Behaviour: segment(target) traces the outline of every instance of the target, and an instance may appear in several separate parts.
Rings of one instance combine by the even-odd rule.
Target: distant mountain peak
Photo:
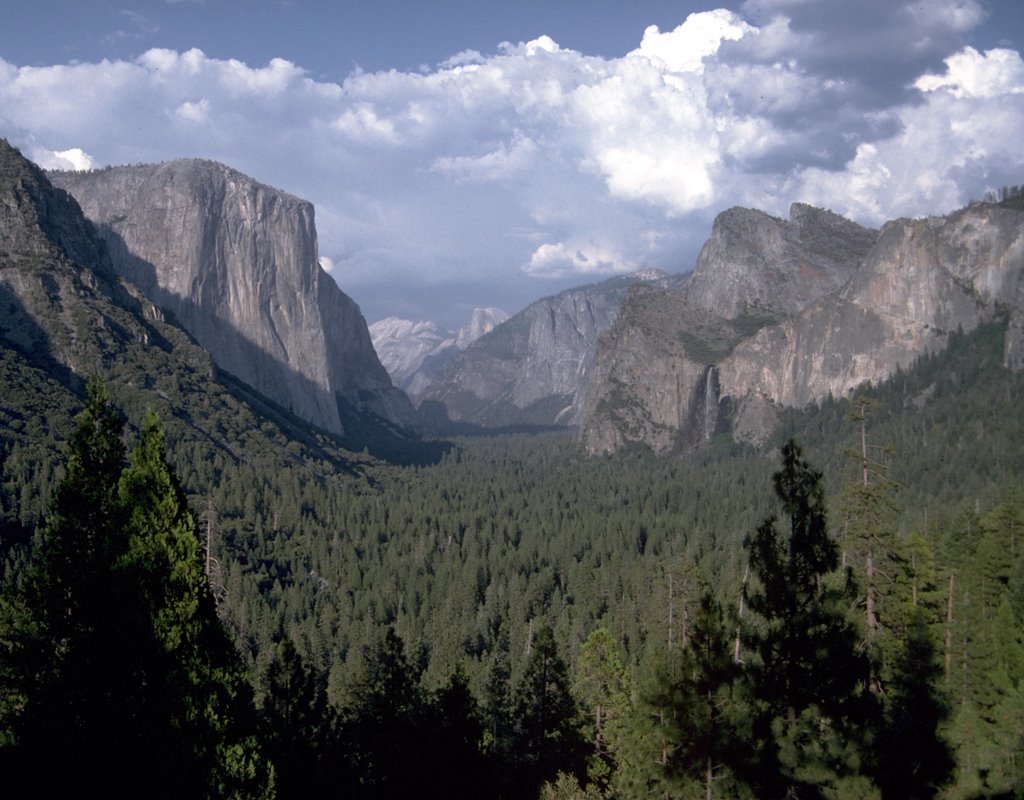
[[[506,311],[496,308],[475,308],[468,323],[457,331],[444,330],[432,321],[413,321],[390,316],[371,324],[369,331],[379,357],[395,384],[413,396],[419,395],[426,389],[437,370],[453,356],[455,351],[464,350],[509,317]]]
[[[459,350],[464,350],[477,340],[491,331],[497,326],[509,318],[509,314],[502,309],[491,307],[487,308],[477,308],[473,311],[470,321],[457,332],[455,344]]]
[[[451,419],[490,426],[529,424],[550,425],[571,425],[579,423],[580,406],[599,338],[612,324],[630,288],[640,285],[678,285],[683,278],[650,269],[631,274],[614,276],[600,282],[572,288],[536,301],[506,320],[446,363],[419,398],[444,404]]]
[[[663,280],[670,274],[654,267],[649,267],[633,272],[629,276],[639,281],[647,282]]]

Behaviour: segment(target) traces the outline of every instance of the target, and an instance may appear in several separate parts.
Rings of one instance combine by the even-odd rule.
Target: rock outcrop
[[[734,392],[742,388],[786,406],[801,406],[830,394],[841,397],[864,382],[877,382],[924,353],[944,348],[950,331],[969,330],[992,318],[999,306],[1006,306],[1015,322],[1024,314],[1021,291],[1024,278],[1024,213],[992,205],[977,204],[945,217],[888,222],[856,275],[836,296],[824,298],[793,318],[763,331],[740,345],[722,366],[723,380]],[[1010,365],[1018,348],[1012,335],[1007,340],[1006,364]]]
[[[221,164],[198,160],[179,160],[158,165],[115,167],[96,171],[50,173],[52,182],[72,194],[107,242],[114,269],[160,306],[170,311],[223,368],[300,417],[333,432],[344,432],[346,415],[366,414],[403,427],[411,423],[413,411],[407,397],[393,387],[372,346],[366,323],[356,305],[319,266],[312,204],[263,185]]]
[[[793,315],[818,298],[835,292],[848,281],[874,242],[877,233],[830,212],[799,203],[791,205],[789,221],[773,217],[760,211],[743,208],[728,209],[715,219],[711,236],[703,247],[686,290],[692,304],[730,320],[752,315],[777,320]]]
[[[922,354],[944,348],[950,331],[971,329],[1005,310],[1008,316],[1005,363],[1020,369],[1024,326],[1024,211],[1002,204],[976,204],[945,217],[891,222],[875,233],[828,213],[795,204],[789,223],[755,212],[735,209],[720,215],[691,279],[677,292],[635,290],[625,301],[618,321],[601,340],[585,405],[582,437],[589,453],[611,452],[631,442],[642,442],[663,453],[687,451],[728,430],[736,438],[758,441],[769,433],[782,406],[800,407],[829,395],[844,396],[863,383],[881,381]]]
[[[450,419],[492,426],[520,424],[551,425],[577,425],[580,420],[581,402],[589,379],[598,337],[612,325],[629,288],[636,284],[667,286],[676,284],[680,279],[655,270],[647,270],[571,290],[537,301],[492,330],[449,361],[421,396],[422,400],[444,405]]]

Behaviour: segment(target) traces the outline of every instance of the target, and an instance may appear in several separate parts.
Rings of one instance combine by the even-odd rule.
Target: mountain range
[[[888,222],[879,229],[867,228],[826,210],[794,202],[787,220],[748,208],[732,208],[719,215],[691,273],[676,276],[650,270],[563,292],[530,305],[450,360],[417,395],[421,402],[444,410],[449,418],[489,426],[528,424],[577,426],[589,454],[607,453],[638,443],[664,454],[689,452],[724,434],[741,441],[763,442],[776,424],[780,410],[850,393],[863,383],[877,383],[924,354],[943,349],[951,331],[969,330],[1001,313],[1009,316],[1005,364],[1019,369],[1024,361],[1024,222],[1019,195],[999,202],[979,202],[944,216]]]
[[[2,300],[8,305],[0,329],[6,347],[73,387],[89,374],[131,364],[115,354],[136,348],[143,363],[181,346],[210,379],[229,383],[258,404],[337,436],[376,430],[412,443],[416,428],[443,432],[450,421],[478,426],[555,425],[577,427],[587,452],[596,455],[640,443],[662,454],[681,454],[704,446],[720,435],[757,443],[769,436],[781,410],[851,393],[864,382],[878,382],[922,356],[945,348],[949,335],[1004,315],[1007,321],[1004,363],[1015,370],[1024,366],[1024,209],[1020,195],[972,204],[949,215],[889,221],[879,229],[864,227],[826,210],[795,203],[787,220],[742,207],[720,213],[692,272],[682,275],[646,270],[545,297],[509,318],[499,309],[479,309],[459,333],[391,317],[368,327],[357,306],[318,265],[313,205],[214,162],[189,159],[162,164],[43,174],[4,142],[0,155],[4,175]],[[103,311],[83,304],[91,291],[105,297]],[[160,382],[144,370],[136,382],[150,390]],[[133,322],[109,322],[128,313]]]
[[[1002,313],[1008,317],[1004,364],[1018,370],[1024,363],[1024,209],[1018,196],[1001,203],[976,203],[945,216],[890,221],[877,231],[859,227],[827,211],[794,204],[789,222],[747,209],[732,209],[719,216],[691,276],[678,291],[638,287],[627,297],[615,325],[601,338],[584,404],[582,437],[588,453],[608,453],[631,443],[642,443],[661,453],[682,452],[704,444],[720,433],[759,443],[770,433],[781,409],[848,394],[864,383],[875,383],[910,365],[918,356],[944,349],[952,331],[970,330]]]
[[[679,283],[681,277],[650,269],[572,289],[538,300],[465,348],[444,365],[418,397],[421,402],[443,410],[450,419],[486,426],[527,425],[578,425],[581,420],[581,404],[590,376],[599,336],[611,327],[630,288],[637,284],[669,288]]]

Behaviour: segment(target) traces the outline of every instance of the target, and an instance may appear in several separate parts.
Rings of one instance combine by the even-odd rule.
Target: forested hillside
[[[689,460],[660,460],[640,448],[614,457],[587,459],[567,434],[469,439],[438,447],[435,462],[401,467],[378,462],[340,479],[331,458],[239,458],[225,447],[205,446],[175,420],[167,428],[168,454],[211,549],[209,582],[219,613],[248,666],[263,721],[263,745],[276,767],[278,796],[307,796],[311,785],[331,786],[355,797],[398,796],[425,782],[449,782],[452,796],[535,797],[546,780],[546,796],[684,796],[710,788],[713,796],[933,796],[970,797],[1019,792],[1024,788],[1024,558],[1019,540],[1024,520],[1024,429],[1018,405],[1024,378],[1002,368],[1002,323],[953,337],[950,348],[852,401],[832,401],[786,416],[774,442],[762,451],[740,448],[723,438]],[[4,574],[10,591],[25,573],[28,537],[48,520],[68,429],[55,421],[75,406],[65,390],[36,392],[1,429]],[[837,674],[835,658],[845,651],[847,674],[828,707],[808,689]],[[806,590],[772,594],[773,579],[800,566]],[[792,550],[801,514],[812,532],[809,561]],[[818,661],[780,654],[776,643],[796,636]],[[779,449],[791,438],[803,446],[780,462]],[[790,672],[771,672],[771,663],[799,664]],[[822,657],[815,635],[831,641]]]

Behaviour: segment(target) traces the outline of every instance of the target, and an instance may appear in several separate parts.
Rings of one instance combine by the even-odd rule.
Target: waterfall
[[[708,442],[714,434],[717,426],[718,398],[717,369],[713,364],[706,368],[704,379],[704,414],[703,441]]]

